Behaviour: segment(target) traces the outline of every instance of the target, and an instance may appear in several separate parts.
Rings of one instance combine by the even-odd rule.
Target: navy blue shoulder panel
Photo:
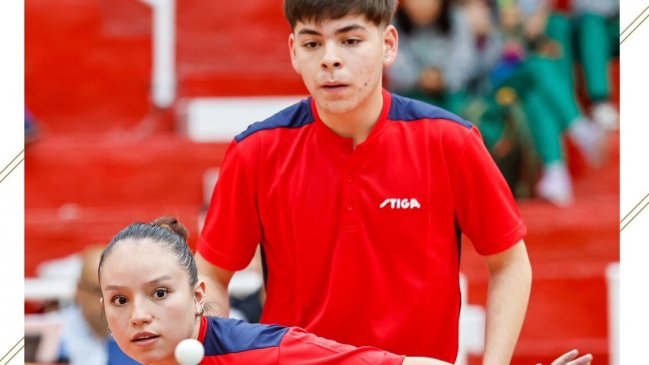
[[[234,319],[214,317],[207,317],[207,328],[204,339],[205,355],[211,356],[242,352],[250,350],[273,347],[277,347],[280,343],[289,328],[284,326],[261,324],[256,323],[252,324],[244,321]]]
[[[291,106],[284,109],[263,121],[253,123],[243,132],[234,137],[238,143],[258,131],[277,128],[298,128],[311,123],[314,121],[313,114],[311,110],[311,98],[307,98]]]
[[[392,101],[390,111],[388,115],[388,120],[414,121],[424,119],[446,119],[457,123],[467,128],[471,128],[473,124],[450,112],[444,109],[428,104],[424,102],[408,98],[398,95],[392,93]]]

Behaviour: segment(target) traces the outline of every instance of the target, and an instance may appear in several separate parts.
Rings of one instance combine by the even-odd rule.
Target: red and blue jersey
[[[208,260],[227,270],[242,270],[253,257],[257,244],[261,243],[265,266],[267,295],[261,322],[301,327],[317,335],[357,346],[367,345],[410,356],[429,356],[453,363],[457,353],[460,304],[459,269],[462,233],[467,236],[482,256],[502,252],[521,240],[527,231],[507,184],[486,149],[476,127],[445,110],[383,91],[383,110],[366,140],[355,147],[352,139],[338,136],[319,119],[313,100],[307,99],[282,111],[266,120],[252,125],[232,142],[226,154],[197,250]]]
[[[287,365],[291,364],[310,365],[401,365],[404,358],[379,349],[368,347],[356,347],[339,343],[316,336],[296,327],[285,327],[276,325],[252,324],[240,320],[212,317],[203,317],[198,338],[205,348],[205,355],[200,365],[214,365],[218,364],[231,365]]]

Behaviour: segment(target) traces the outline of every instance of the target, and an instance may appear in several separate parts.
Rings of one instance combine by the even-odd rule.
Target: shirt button
[[[350,183],[352,183],[353,179],[352,176],[348,176],[347,178],[347,182]]]
[[[348,204],[347,206],[347,210],[350,211],[354,210],[353,209],[353,208],[352,204]]]

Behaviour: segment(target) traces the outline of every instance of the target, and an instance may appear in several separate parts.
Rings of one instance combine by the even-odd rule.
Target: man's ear
[[[389,66],[393,64],[397,56],[398,50],[398,33],[396,29],[393,25],[389,24],[385,28],[383,36],[384,56],[384,66]]]
[[[296,44],[295,40],[295,36],[293,32],[291,32],[288,38],[288,44],[290,55],[291,60],[291,64],[294,70],[299,74],[300,74],[300,69],[297,60],[295,49]]]

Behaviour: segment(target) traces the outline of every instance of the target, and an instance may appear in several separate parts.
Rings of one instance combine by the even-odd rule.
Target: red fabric
[[[204,344],[206,353],[199,365],[288,365],[292,364],[313,365],[401,365],[404,357],[371,347],[356,347],[339,343],[316,336],[297,327],[289,328],[282,337],[278,345],[268,346],[258,345],[267,341],[267,335],[262,328],[271,328],[263,324],[247,324],[243,326],[228,327],[237,332],[227,332],[228,338],[219,337],[224,335],[212,322],[203,317],[201,322],[198,340]],[[243,341],[243,347],[247,347],[245,350],[227,353],[223,353],[224,343],[229,341]],[[206,343],[206,334],[209,330],[211,335],[217,337]],[[221,318],[212,318],[212,321],[231,322],[234,320]]]
[[[299,328],[295,327],[289,330],[285,335],[280,345],[279,356],[279,364],[322,365],[401,365],[403,361],[404,357],[371,347],[366,346],[362,347],[356,347],[339,343],[316,336]]]
[[[261,130],[231,145],[226,157],[198,247],[202,255],[215,264],[229,270],[240,270],[248,264],[258,242],[262,242],[268,269],[266,302],[262,322],[301,327],[320,336],[357,346],[370,345],[400,354],[435,357],[453,363],[456,357],[460,303],[458,280],[459,261],[457,224],[471,238],[480,254],[491,254],[503,251],[518,242],[527,233],[510,191],[484,146],[477,128],[446,119],[406,120],[415,104],[401,97],[395,106],[386,92],[383,113],[365,142],[354,148],[350,139],[339,137],[321,122],[312,108],[315,121],[298,128],[278,128]]]
[[[572,6],[572,0],[555,0],[552,4],[553,10],[558,11],[566,13],[570,13]]]

